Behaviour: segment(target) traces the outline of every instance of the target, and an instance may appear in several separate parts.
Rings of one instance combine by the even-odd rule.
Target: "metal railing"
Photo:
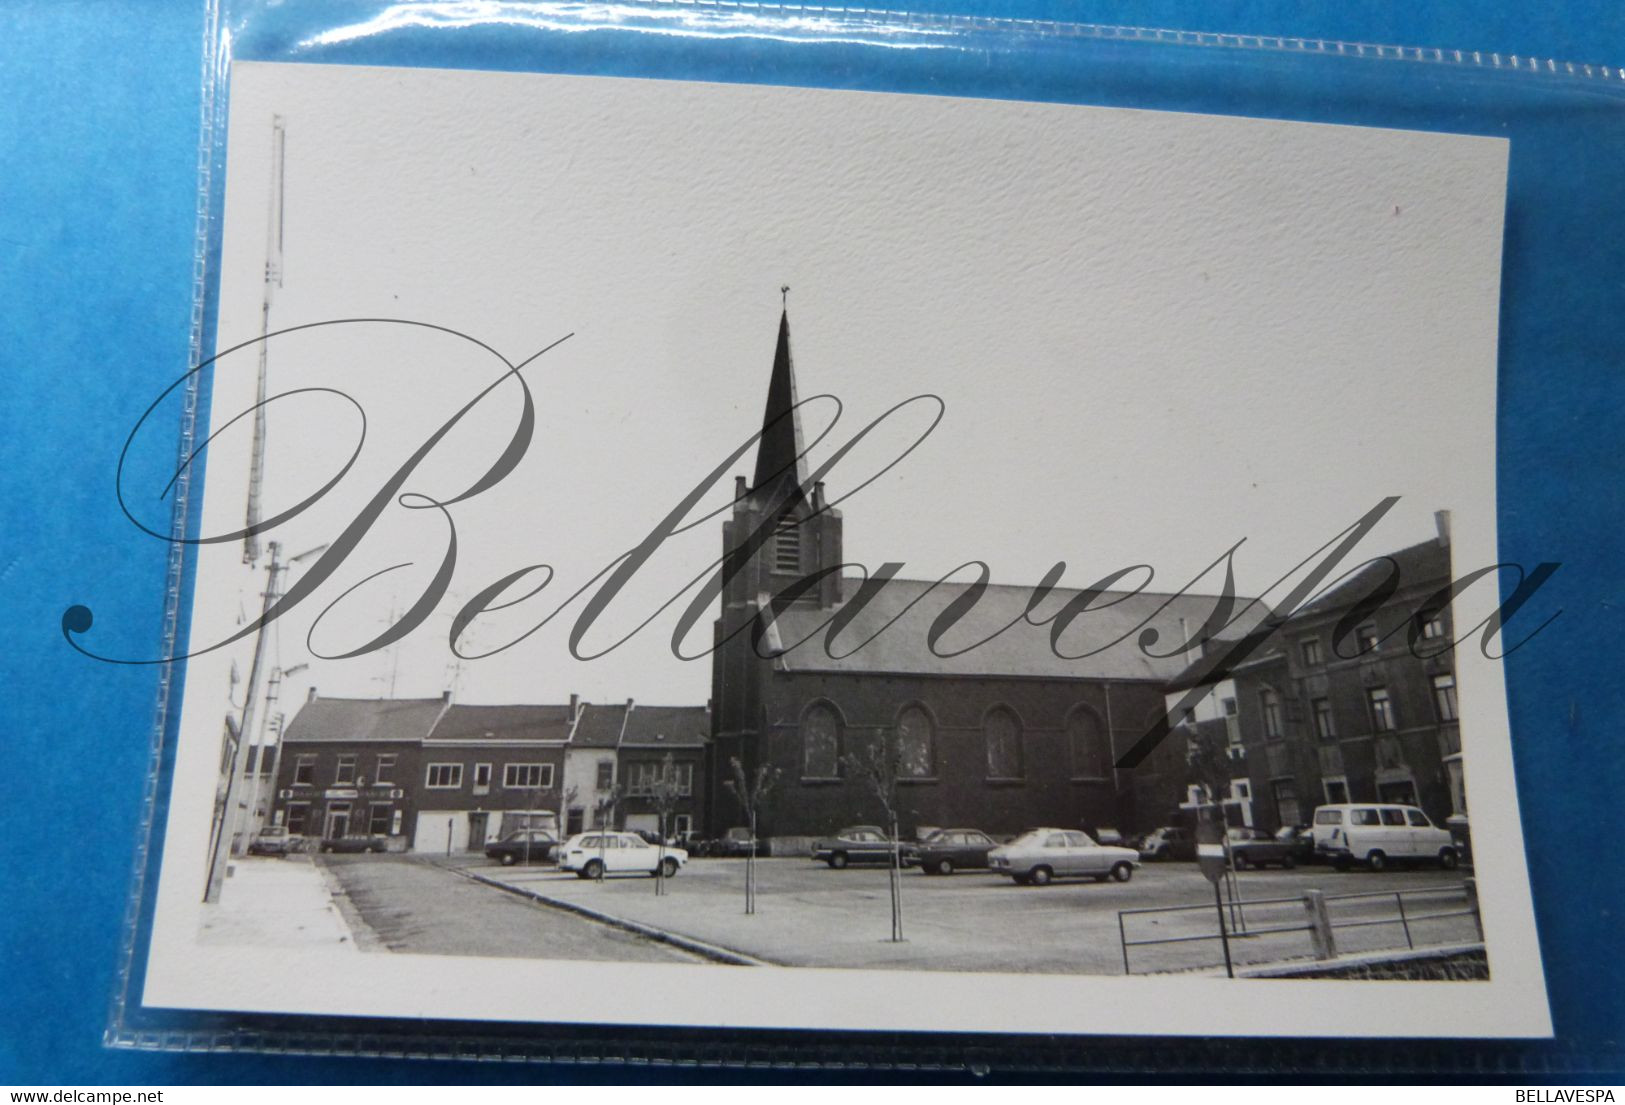
[[[1245,916],[1246,910],[1297,904],[1305,909],[1305,923],[1252,926],[1233,924],[1222,933],[1216,921],[1212,931],[1130,940],[1128,934],[1129,918],[1154,915],[1197,914],[1215,915],[1215,904],[1140,908],[1118,911],[1119,933],[1125,975],[1132,974],[1130,948],[1223,940],[1248,941],[1267,936],[1295,933],[1308,933],[1316,960],[1332,960],[1338,955],[1335,931],[1378,926],[1398,926],[1403,932],[1406,950],[1416,949],[1414,925],[1461,917],[1472,917],[1479,940],[1484,937],[1475,880],[1470,878],[1457,885],[1327,895],[1315,889],[1296,896],[1261,899],[1226,899],[1223,906],[1232,919]],[[1330,907],[1335,903],[1376,902],[1386,899],[1394,901],[1394,913],[1381,916],[1333,920]],[[1416,912],[1416,898],[1445,896],[1464,897],[1464,908]],[[1407,910],[1406,899],[1412,899],[1412,908]]]

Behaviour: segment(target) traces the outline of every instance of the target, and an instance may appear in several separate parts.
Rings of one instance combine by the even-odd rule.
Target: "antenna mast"
[[[266,424],[265,408],[268,388],[267,353],[270,313],[275,289],[281,288],[283,279],[283,199],[285,126],[281,115],[274,115],[272,121],[272,147],[270,193],[268,208],[267,244],[262,303],[261,340],[259,344],[254,425],[246,510],[246,527],[250,532],[245,536],[243,559],[246,564],[255,564],[260,554],[258,537],[254,530],[260,523],[260,502],[263,479]]]

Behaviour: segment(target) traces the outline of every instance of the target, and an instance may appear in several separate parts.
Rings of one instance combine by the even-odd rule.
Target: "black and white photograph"
[[[176,492],[199,504],[179,725],[143,1000],[160,1007],[513,1021],[1181,1035],[1544,1036],[1551,1032],[1519,824],[1501,657],[1541,628],[1497,589],[1495,446],[1497,326],[1508,145],[1496,138],[1067,105],[596,77],[237,63],[231,89],[216,334],[193,445],[170,487],[119,488],[133,520],[160,532]]]

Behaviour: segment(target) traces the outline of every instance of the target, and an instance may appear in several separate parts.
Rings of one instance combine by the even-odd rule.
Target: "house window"
[[[1301,824],[1301,812],[1296,791],[1295,781],[1290,779],[1275,780],[1272,785],[1276,804],[1279,824],[1283,826],[1295,826]]]
[[[1233,698],[1225,698],[1220,702],[1226,728],[1227,742],[1231,745],[1242,745],[1242,738],[1239,723],[1239,712],[1237,700]]]
[[[385,836],[390,834],[392,808],[388,805],[370,805],[369,810],[369,823],[368,834],[375,836]]]
[[[996,707],[988,712],[984,719],[983,727],[986,750],[987,773],[990,778],[1001,779],[1018,779],[1024,777],[1024,769],[1021,728],[1018,719],[1008,708]]]
[[[797,520],[789,515],[779,518],[775,528],[773,567],[775,572],[792,574],[801,572],[801,529]]]
[[[1439,614],[1418,614],[1417,619],[1419,636],[1423,639],[1431,640],[1445,637],[1445,629],[1443,615]]]
[[[634,797],[644,797],[653,794],[659,775],[659,765],[654,763],[638,762],[629,765],[628,795]]]
[[[1453,675],[1448,673],[1432,678],[1437,715],[1441,722],[1452,722],[1458,719],[1457,693]]]
[[[301,754],[297,756],[293,779],[294,785],[313,785],[316,759],[314,754]]]
[[[1311,705],[1316,733],[1322,739],[1333,739],[1336,735],[1334,719],[1329,699],[1325,698],[1317,698],[1312,701]]]
[[[489,794],[492,776],[492,765],[488,763],[476,763],[473,769],[473,794],[478,795]]]
[[[1066,732],[1071,755],[1073,778],[1099,779],[1108,777],[1110,771],[1108,747],[1099,718],[1090,710],[1081,707],[1073,710],[1066,719]]]
[[[393,754],[378,754],[374,782],[380,784],[392,782],[392,775],[396,764],[397,756]]]
[[[1301,642],[1301,653],[1304,664],[1308,666],[1320,665],[1323,661],[1321,644],[1318,638],[1307,638]]]
[[[504,765],[503,788],[551,789],[553,781],[553,764],[521,764],[509,763]]]
[[[1375,625],[1367,624],[1358,628],[1356,632],[1357,654],[1361,655],[1376,651],[1379,646],[1379,636]]]
[[[459,763],[432,763],[427,766],[426,787],[432,789],[454,789],[462,787],[463,765]]]
[[[614,786],[615,764],[610,759],[597,762],[596,789],[600,791],[608,791]]]
[[[336,785],[346,785],[355,783],[355,771],[357,759],[356,754],[340,754],[337,758],[337,763],[334,780]]]
[[[1373,730],[1380,732],[1392,731],[1397,729],[1393,704],[1386,687],[1374,687],[1366,690]]]
[[[930,717],[922,706],[912,705],[905,708],[898,716],[895,729],[898,749],[898,775],[903,778],[929,778],[935,775],[934,752],[934,727]]]
[[[693,764],[688,762],[674,764],[673,768],[678,796],[683,797],[693,796]]]
[[[287,808],[286,823],[287,830],[290,835],[303,835],[307,830],[310,806],[308,802],[294,802],[289,804]]]
[[[692,832],[692,816],[687,814],[678,814],[673,816],[673,834],[681,843]]]
[[[1281,709],[1279,695],[1273,689],[1266,689],[1260,692],[1260,699],[1263,718],[1264,734],[1267,739],[1278,739],[1282,736],[1281,719]]]
[[[832,779],[838,777],[841,748],[841,729],[838,716],[830,706],[820,703],[808,709],[801,719],[800,733],[803,755],[803,778]]]
[[[1349,792],[1346,779],[1338,778],[1328,778],[1323,781],[1326,804],[1334,805],[1347,804],[1349,800]]]

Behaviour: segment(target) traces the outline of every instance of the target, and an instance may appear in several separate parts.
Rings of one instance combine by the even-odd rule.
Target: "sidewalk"
[[[340,947],[358,951],[355,937],[335,904],[323,875],[307,855],[283,857],[243,857],[231,861],[232,873],[225,883],[218,903],[205,906],[200,941],[209,944],[251,945],[257,947]]]

